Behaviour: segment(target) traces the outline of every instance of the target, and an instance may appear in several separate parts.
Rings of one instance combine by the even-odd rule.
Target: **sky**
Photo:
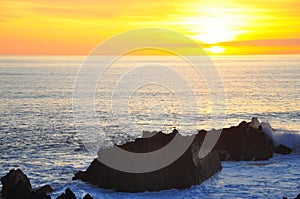
[[[203,47],[209,54],[226,55],[253,54],[300,54],[300,0],[258,0],[192,0],[188,1],[184,0],[169,1],[163,0],[74,0],[0,0],[0,54],[23,54],[52,55],[87,55],[93,49],[102,42],[116,34],[139,28],[164,28],[176,31],[192,39]],[[178,46],[188,50],[189,47],[180,41],[175,41]]]

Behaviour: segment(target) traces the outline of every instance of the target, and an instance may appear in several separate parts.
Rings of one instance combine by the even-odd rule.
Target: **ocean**
[[[186,61],[177,58],[164,56],[160,57],[137,56],[120,58],[103,70],[103,59],[98,57],[93,60],[93,64],[87,73],[81,73],[86,64],[84,56],[4,56],[0,57],[0,149],[1,153],[0,164],[0,176],[4,176],[11,168],[21,168],[30,179],[34,187],[49,183],[56,191],[51,196],[58,196],[66,187],[70,187],[79,198],[88,193],[95,198],[244,198],[270,198],[295,197],[300,191],[300,55],[218,56],[211,57],[212,62],[206,63],[213,70],[204,70],[207,74],[200,73]],[[94,158],[99,145],[104,148],[116,143],[123,143],[141,136],[143,130],[169,132],[175,127],[183,134],[191,134],[200,129],[209,129],[238,125],[242,120],[250,121],[252,117],[257,117],[260,121],[269,123],[274,130],[274,140],[290,147],[295,151],[290,155],[277,155],[266,161],[221,162],[224,169],[203,183],[184,190],[167,190],[158,192],[132,193],[118,193],[111,190],[100,189],[79,181],[72,181],[73,175],[79,170],[85,170]],[[94,78],[95,85],[83,85],[79,81]],[[88,144],[89,139],[101,139],[96,147]],[[83,101],[77,100],[81,94],[88,97]],[[91,108],[92,112],[81,112],[86,107]],[[214,118],[222,118],[222,123],[215,122]],[[215,97],[213,93],[223,94]],[[99,71],[103,71],[99,77]]]

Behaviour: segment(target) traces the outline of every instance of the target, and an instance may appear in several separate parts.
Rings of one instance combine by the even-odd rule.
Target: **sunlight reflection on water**
[[[54,188],[70,183],[70,179],[77,170],[86,168],[93,158],[85,151],[75,128],[72,106],[72,98],[75,76],[84,57],[65,57],[61,56],[37,57],[30,57],[0,56],[0,104],[0,137],[1,165],[0,176],[4,175],[10,168],[20,167],[29,175],[34,186],[42,183],[53,182]],[[300,114],[299,110],[300,98],[300,56],[236,56],[234,57],[214,57],[214,62],[220,73],[224,84],[226,95],[226,126],[236,125],[243,120],[250,120],[254,115],[262,121],[267,121],[281,133],[300,134]],[[181,113],[180,104],[171,91],[158,85],[147,85],[138,89],[129,100],[131,117],[140,126],[165,123],[166,133],[176,125],[175,119],[179,119]],[[187,123],[182,123],[182,129],[195,130],[199,128],[208,129],[211,110],[210,96],[204,80],[192,81],[200,77],[182,63],[175,62],[166,57],[157,58],[176,68],[188,78],[198,96],[199,113],[190,112],[186,115],[188,119]],[[219,182],[209,181],[199,188],[194,188],[177,193],[183,197],[183,193],[190,195],[199,192],[213,194],[210,190],[215,183],[222,188],[219,198],[225,193],[231,194],[237,190],[241,190],[235,182],[241,182],[239,177],[234,175],[236,166],[245,167],[245,172],[252,165],[235,165],[235,163],[227,163],[222,173],[218,174]],[[296,166],[291,163],[293,165],[291,175],[287,172],[281,176],[277,173],[273,180],[278,186],[268,184],[270,176],[266,176],[253,184],[248,181],[244,183],[249,187],[243,191],[248,194],[256,190],[265,183],[269,190],[279,189],[273,193],[284,192],[280,187],[288,187],[295,184],[300,178],[294,179]],[[107,90],[110,86],[111,80],[104,78],[102,84],[98,85],[95,104],[99,124],[104,127],[112,125],[111,121],[107,120],[106,114],[110,114],[110,107],[107,106],[110,96]],[[113,132],[107,137],[102,137],[108,143],[112,140],[116,142],[133,139],[131,132]],[[117,78],[127,64],[132,63],[125,60],[114,65],[108,73],[112,73]],[[146,57],[134,57],[134,62],[145,62]],[[272,175],[276,165],[272,164],[272,169],[266,175]],[[282,160],[278,169],[286,166]],[[252,172],[261,171],[256,166]],[[232,183],[237,186],[232,187],[227,183]],[[191,124],[200,122],[196,127]],[[96,125],[87,121],[87,125]],[[251,179],[251,173],[246,177]],[[262,189],[257,191],[262,195]],[[222,182],[226,176],[226,183]],[[218,197],[218,193],[212,196]],[[182,88],[181,92],[185,92]]]

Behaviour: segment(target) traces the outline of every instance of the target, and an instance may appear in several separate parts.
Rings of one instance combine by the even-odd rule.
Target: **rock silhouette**
[[[50,199],[50,196],[47,195],[47,192],[51,191],[53,189],[48,185],[47,187],[47,185],[38,189],[35,191],[32,190],[32,187],[28,178],[20,169],[14,170],[16,169],[11,169],[7,175],[1,178],[2,186],[2,199]]]
[[[213,150],[218,152],[221,161],[225,161],[258,160],[267,160],[273,156],[273,142],[271,138],[263,132],[263,131],[260,125],[258,129],[252,127],[250,124],[244,121],[237,126],[233,126],[229,128],[223,128],[221,134]],[[203,141],[206,134],[211,132],[215,130],[208,131],[202,130],[197,133],[196,139],[201,143]]]
[[[145,173],[130,173],[117,170],[109,167],[95,159],[91,164],[87,170],[83,172],[81,171],[75,174],[74,180],[79,179],[83,180],[102,188],[110,189],[114,189],[117,191],[132,192],[155,191],[174,188],[181,189],[187,188],[193,185],[201,184],[202,182],[210,177],[221,169],[220,161],[217,153],[213,152],[209,153],[205,158],[201,159],[199,157],[199,151],[201,143],[194,139],[192,143],[184,153],[176,160],[164,168]],[[148,138],[140,138],[133,142],[127,143],[121,146],[122,149],[138,153],[153,151],[164,146],[168,143],[179,133],[176,129],[170,134],[164,134],[160,132],[153,136]],[[186,138],[179,135],[182,140]],[[169,154],[163,154],[167,156]]]
[[[251,122],[242,122],[237,126],[233,126],[229,128],[223,128],[216,144],[208,155],[204,158],[200,159],[198,154],[205,137],[209,133],[215,133],[216,130],[207,131],[203,130],[198,131],[190,147],[175,161],[169,165],[161,169],[155,171],[144,173],[131,173],[117,170],[109,167],[96,159],[93,161],[86,171],[80,171],[72,178],[75,180],[79,179],[85,181],[102,188],[110,189],[114,189],[118,191],[131,192],[154,191],[173,188],[181,189],[189,187],[193,185],[200,184],[205,180],[221,169],[219,160],[226,161],[231,161],[266,160],[273,157],[274,149],[276,153],[287,154],[292,150],[283,145],[279,145],[276,149],[271,135],[272,129],[268,123],[260,123],[256,118],[252,118]],[[113,147],[119,147],[124,150],[139,153],[148,153],[160,149],[169,143],[179,132],[175,129],[171,134],[165,134],[161,132],[156,133],[148,133],[147,138],[139,138],[132,142],[121,145],[116,145]],[[99,154],[101,155],[101,149]]]
[[[255,117],[251,122],[242,122],[237,126],[228,127],[221,130],[220,136],[212,150],[203,158],[199,158],[199,152],[206,135],[210,133],[215,133],[216,130],[207,131],[201,130],[195,135],[190,137],[192,141],[185,151],[175,160],[166,166],[150,172],[134,173],[120,171],[112,168],[95,159],[91,164],[86,171],[80,171],[72,178],[75,180],[79,179],[85,181],[102,188],[111,189],[115,189],[116,191],[131,192],[156,191],[173,188],[182,189],[195,185],[200,184],[222,169],[220,161],[261,160],[266,160],[272,157],[274,152],[281,154],[289,154],[293,151],[288,147],[281,144],[275,145],[272,135],[272,129],[270,125],[265,122],[262,126]],[[54,191],[48,184],[37,189],[33,190],[29,180],[25,174],[19,169],[11,169],[8,174],[1,178],[2,186],[2,199],[51,199],[48,193]],[[118,147],[124,150],[136,153],[148,153],[159,150],[171,142],[176,137],[179,139],[178,148],[189,136],[183,136],[175,129],[172,133],[166,134],[159,132],[147,132],[143,138],[137,138],[135,141],[126,143],[122,145],[116,145],[113,147]],[[57,197],[57,199],[76,199],[75,195],[71,190],[67,188],[64,193]],[[84,198],[92,198],[88,193]],[[166,157],[171,154],[166,153],[162,157]],[[102,154],[100,149],[99,155]]]
[[[50,185],[46,185],[39,188],[35,190],[33,190],[29,179],[28,178],[20,169],[14,170],[16,169],[11,169],[9,173],[1,178],[2,186],[2,192],[1,190],[2,199],[51,199],[51,197],[46,193],[49,193],[53,191],[52,187]],[[67,188],[64,193],[57,197],[56,199],[77,199],[74,193],[68,188]],[[88,194],[83,198],[86,199],[92,199],[92,197]]]
[[[274,147],[274,152],[280,154],[284,154],[284,155],[292,153],[292,149],[284,145],[281,144],[276,147]]]

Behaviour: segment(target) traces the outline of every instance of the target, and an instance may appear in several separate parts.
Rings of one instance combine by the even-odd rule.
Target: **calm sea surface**
[[[205,70],[200,72],[186,62],[174,57],[126,57],[115,61],[98,77],[104,66],[101,58],[96,58],[87,73],[81,73],[86,65],[81,65],[86,57],[74,56],[0,56],[0,166],[0,177],[13,168],[21,168],[30,178],[33,185],[50,184],[58,190],[52,195],[56,195],[66,187],[70,187],[79,196],[89,193],[96,198],[220,198],[282,198],[282,196],[295,197],[300,191],[300,55],[276,56],[238,56],[212,57],[213,65],[208,62],[202,63]],[[293,148],[297,152],[287,156],[276,155],[268,161],[256,162],[223,162],[223,170],[201,185],[184,190],[170,190],[158,192],[133,194],[121,193],[94,188],[84,183],[70,180],[76,171],[85,169],[96,155],[85,150],[84,141],[86,137],[101,139],[101,147],[106,147],[114,143],[120,143],[140,136],[143,130],[161,130],[167,133],[175,127],[183,134],[195,133],[197,129],[217,128],[221,125],[213,120],[215,116],[223,119],[222,125],[226,127],[237,124],[243,120],[249,121],[253,117],[258,117],[260,121],[269,122],[274,129],[274,136],[277,142],[285,144]],[[82,84],[81,80],[94,79],[96,85]],[[76,101],[78,95],[87,96],[84,100]],[[87,108],[92,107],[92,112],[81,112]],[[216,98],[213,93],[218,93]]]

